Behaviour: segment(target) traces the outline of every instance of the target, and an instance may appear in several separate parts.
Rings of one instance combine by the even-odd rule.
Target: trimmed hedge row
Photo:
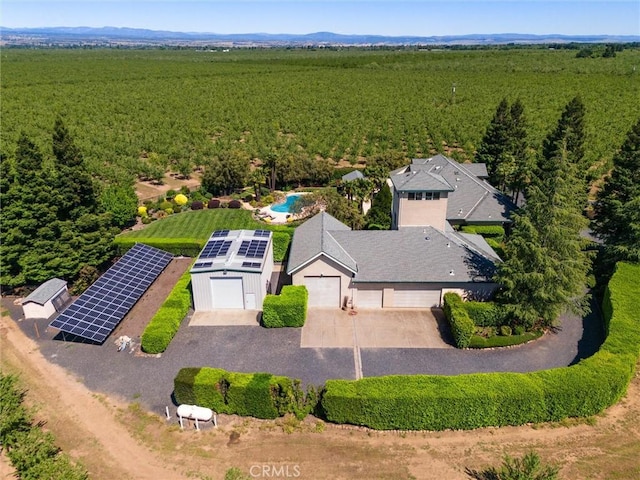
[[[503,325],[506,319],[505,315],[498,305],[492,302],[485,302],[467,301],[462,303],[467,313],[475,325],[481,327],[499,327]]]
[[[427,375],[374,377],[355,381],[343,380],[328,380],[321,403],[327,419],[333,422],[363,425],[377,429],[439,430],[448,429],[471,429],[489,426],[518,425],[534,422],[556,421],[569,417],[583,417],[597,414],[615,403],[623,396],[634,373],[640,354],[640,322],[636,313],[637,300],[640,296],[640,265],[619,264],[607,290],[603,308],[607,325],[608,336],[597,353],[573,366],[528,373],[495,373],[448,376]]]
[[[460,230],[465,233],[478,234],[484,237],[494,237],[501,238],[505,236],[505,231],[503,227],[499,225],[463,225]]]
[[[141,338],[141,346],[143,351],[154,354],[164,352],[177,332],[182,321],[188,313],[191,306],[191,291],[189,287],[191,278],[190,269],[186,269],[188,270],[182,275],[167,298],[146,327]]]
[[[521,335],[511,335],[507,336],[497,335],[487,338],[477,335],[473,335],[468,348],[490,348],[511,346],[525,343],[539,338],[544,333],[541,331],[536,331],[534,332],[527,332]]]
[[[456,348],[467,348],[475,331],[475,326],[468,314],[462,299],[457,293],[449,292],[443,296],[444,301],[444,305],[443,309],[450,326]]]
[[[161,238],[149,237],[143,239],[142,243],[171,253],[178,256],[197,257],[204,246],[204,243],[188,238]],[[119,254],[124,254],[137,243],[142,240],[136,237],[118,236],[114,240],[114,244]]]
[[[293,327],[300,327],[304,325],[306,319],[308,298],[308,292],[305,286],[298,286],[288,285],[283,287],[280,295],[267,295],[263,302],[262,324],[268,328]]]
[[[273,232],[272,235],[273,247],[273,251],[274,261],[278,262],[282,262],[286,257],[291,239],[291,234],[287,232]]]
[[[245,373],[231,372],[221,369],[204,367],[202,368],[182,368],[174,380],[174,394],[178,404],[193,404],[209,408],[218,413],[235,414],[266,419],[273,419],[291,412],[301,419],[314,408],[317,401],[315,390],[303,394],[299,380],[293,380],[284,376],[277,376],[267,373]]]

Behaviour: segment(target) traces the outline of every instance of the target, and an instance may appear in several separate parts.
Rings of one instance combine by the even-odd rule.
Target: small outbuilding
[[[272,232],[265,230],[218,230],[213,233],[191,269],[193,299],[195,311],[213,311],[223,309],[261,310],[264,298],[271,290],[270,282],[273,269],[273,255]]]
[[[57,312],[63,311],[71,300],[66,281],[58,278],[54,278],[47,281],[41,285],[22,301],[22,306],[25,319],[32,319],[41,318],[48,319]]]

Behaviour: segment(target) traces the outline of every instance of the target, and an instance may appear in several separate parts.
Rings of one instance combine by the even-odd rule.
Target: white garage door
[[[328,277],[304,277],[304,284],[307,288],[309,294],[308,305],[312,307],[340,307],[340,277]]]
[[[213,305],[214,309],[244,309],[244,298],[241,278],[211,278],[211,285],[213,300]]]
[[[394,292],[394,306],[400,308],[423,308],[438,307],[440,302],[440,290],[421,290],[396,288]]]
[[[383,291],[380,289],[369,289],[357,287],[355,304],[357,308],[381,308],[382,306]]]

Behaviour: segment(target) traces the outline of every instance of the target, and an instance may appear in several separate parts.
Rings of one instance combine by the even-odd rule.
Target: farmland
[[[259,160],[270,154],[306,156],[353,163],[386,154],[413,157],[441,151],[463,160],[471,158],[497,105],[503,97],[523,100],[532,144],[537,145],[551,129],[567,100],[580,94],[586,106],[588,163],[606,165],[636,117],[640,92],[640,48],[628,48],[613,58],[576,58],[576,50],[534,48],[494,50],[398,51],[334,50],[234,50],[230,52],[183,50],[3,50],[1,78],[2,154],[11,156],[21,130],[41,145],[47,145],[56,115],[61,114],[75,137],[91,170],[106,180],[127,180],[144,171],[144,165],[152,160],[174,169],[185,162],[194,167],[223,152],[239,151]]]

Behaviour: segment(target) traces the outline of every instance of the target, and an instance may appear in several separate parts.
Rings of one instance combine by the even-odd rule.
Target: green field
[[[12,156],[19,133],[23,130],[41,146],[48,145],[55,116],[61,113],[94,173],[120,179],[138,174],[149,153],[155,153],[167,166],[185,161],[197,166],[221,151],[241,150],[254,158],[264,158],[268,153],[301,155],[354,162],[390,152],[410,158],[442,151],[460,159],[472,157],[500,99],[523,99],[534,147],[554,126],[566,102],[580,94],[587,108],[587,159],[592,163],[609,160],[637,116],[640,84],[640,48],[627,48],[614,58],[575,58],[576,50],[525,47],[509,49],[423,51],[311,50],[234,50],[230,52],[183,50],[22,50],[2,49],[1,83],[2,153]]]
[[[273,239],[274,247],[274,259],[279,262],[284,260],[294,228],[287,225],[270,225],[254,220],[250,211],[239,209],[208,209],[204,210],[190,211],[172,215],[147,225],[144,229],[123,233],[116,238],[116,244],[123,244],[130,245],[130,241],[153,244],[162,248],[162,242],[165,238],[170,241],[195,242],[202,247],[209,238],[212,232],[216,230],[264,229],[286,234],[284,235],[275,235]]]

